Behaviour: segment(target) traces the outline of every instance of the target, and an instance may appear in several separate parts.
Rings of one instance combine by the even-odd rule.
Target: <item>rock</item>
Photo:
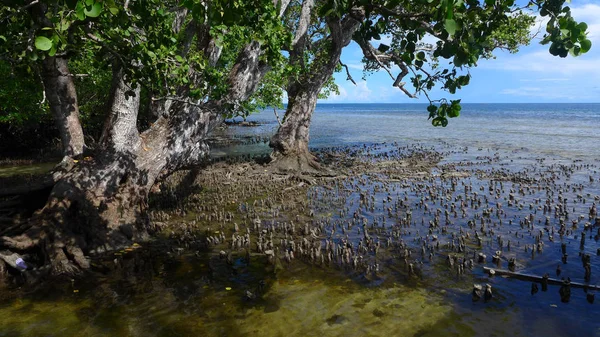
[[[381,310],[377,308],[373,310],[373,315],[375,315],[377,317],[381,317],[385,316],[385,313]]]
[[[256,297],[257,296],[253,293],[247,290],[245,294],[245,299],[248,300],[254,300]]]

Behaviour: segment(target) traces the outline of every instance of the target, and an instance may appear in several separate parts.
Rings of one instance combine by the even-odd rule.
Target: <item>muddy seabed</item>
[[[92,258],[93,271],[87,276],[70,280],[55,280],[38,287],[25,286],[3,289],[0,307],[0,336],[308,336],[317,334],[330,336],[600,336],[600,303],[592,303],[594,291],[571,287],[569,297],[559,295],[560,286],[549,285],[547,291],[534,291],[532,282],[485,274],[483,266],[537,275],[594,285],[600,280],[599,247],[600,223],[595,225],[600,192],[598,162],[582,162],[549,157],[535,158],[523,151],[504,152],[498,149],[454,148],[444,143],[434,148],[383,144],[322,150],[319,155],[329,170],[319,175],[272,174],[267,167],[252,163],[216,163],[203,170],[180,172],[169,179],[151,199],[152,219],[158,233],[156,241],[136,244],[121,251]],[[491,285],[492,296],[473,297],[474,285]],[[14,274],[15,281],[25,283],[26,275]],[[587,260],[590,279],[585,281]]]

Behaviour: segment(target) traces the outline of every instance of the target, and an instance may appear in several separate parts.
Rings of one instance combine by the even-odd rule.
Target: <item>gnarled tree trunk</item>
[[[275,169],[285,171],[297,171],[302,172],[315,171],[321,168],[316,159],[308,150],[309,134],[311,119],[315,109],[319,93],[325,84],[332,76],[339,61],[343,48],[349,44],[354,33],[364,17],[364,11],[357,7],[342,19],[330,18],[327,22],[330,32],[329,36],[320,41],[313,43],[327,49],[322,53],[316,52],[315,58],[309,66],[305,64],[304,54],[308,45],[307,37],[308,23],[313,5],[312,0],[305,0],[302,7],[301,16],[293,43],[293,48],[290,52],[290,59],[292,63],[306,69],[305,75],[289,85],[288,92],[288,106],[282,123],[276,133],[271,139],[270,146],[273,150],[271,156],[273,160],[271,166]]]
[[[299,171],[303,172],[310,171],[319,170],[320,166],[317,160],[310,152],[308,147],[309,139],[309,129],[312,115],[316,106],[320,88],[298,85],[292,90],[288,90],[288,106],[282,124],[270,141],[270,146],[273,150],[272,156],[278,168],[283,171]]]
[[[89,263],[85,256],[93,253],[116,249],[140,240],[145,240],[154,229],[146,217],[147,197],[151,188],[158,179],[179,169],[195,165],[208,155],[209,149],[205,142],[208,133],[223,121],[224,113],[238,102],[247,99],[256,89],[267,68],[258,60],[262,50],[260,43],[254,42],[245,47],[229,75],[230,91],[222,100],[208,102],[183,100],[169,101],[169,110],[157,119],[149,129],[139,135],[136,126],[139,103],[139,91],[129,86],[121,71],[114,70],[113,99],[107,118],[100,148],[75,162],[68,170],[60,175],[51,191],[47,204],[27,222],[8,228],[0,229],[0,251],[7,249],[25,256],[27,262],[33,265],[50,265],[53,274],[74,273],[88,267]]]

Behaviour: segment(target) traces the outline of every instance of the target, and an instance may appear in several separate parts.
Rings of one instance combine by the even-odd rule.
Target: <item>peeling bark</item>
[[[124,77],[124,72],[121,67],[115,66],[113,73],[110,108],[106,118],[100,143],[103,147],[117,152],[136,151],[140,146],[140,142],[139,133],[137,129],[137,120],[140,103],[140,97],[141,91],[139,85],[133,89]]]

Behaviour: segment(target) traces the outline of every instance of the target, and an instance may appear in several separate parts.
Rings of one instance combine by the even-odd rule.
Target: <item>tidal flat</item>
[[[0,310],[0,336],[186,336],[303,336],[317,333],[327,336],[570,336],[575,335],[600,336],[599,309],[592,290],[569,287],[568,298],[560,285],[534,292],[533,283],[483,272],[486,267],[561,279],[595,286],[600,272],[598,261],[600,226],[596,204],[600,203],[600,176],[597,162],[572,161],[498,149],[457,147],[444,143],[434,146],[385,144],[323,148],[318,153],[326,169],[318,174],[277,173],[251,161],[233,160],[214,163],[203,169],[177,173],[161,185],[150,199],[151,219],[157,238],[118,251],[92,256],[92,272],[75,279],[56,280],[29,287],[26,275],[12,275],[20,287],[3,289]],[[491,295],[474,296],[475,285],[491,287]]]

